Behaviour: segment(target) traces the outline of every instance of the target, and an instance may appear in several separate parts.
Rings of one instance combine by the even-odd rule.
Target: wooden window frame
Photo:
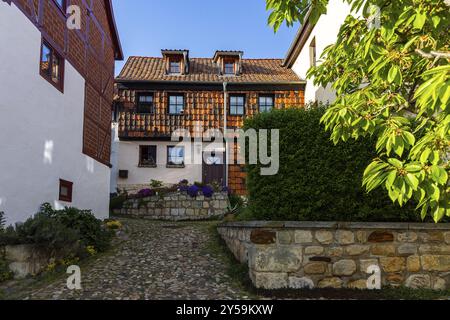
[[[170,146],[167,146],[166,168],[185,168],[185,164],[186,154],[185,152],[186,150],[184,146],[169,145]],[[176,164],[172,163],[172,165],[169,160],[170,160],[170,149],[172,148],[182,148],[183,150],[183,164]]]
[[[158,149],[156,145],[140,145],[139,148],[139,162],[138,167],[151,168],[156,168],[157,166],[157,157]],[[144,164],[142,161],[143,149],[145,148],[154,148],[155,152],[155,163],[153,164]]]
[[[184,112],[186,106],[186,101],[185,94],[183,93],[169,93],[168,95],[167,106],[168,110],[167,110],[169,115],[175,115],[179,116],[184,114]],[[180,97],[180,95],[183,99],[182,110],[183,112],[177,113],[172,113],[171,110],[170,105],[171,107],[170,98],[173,97]],[[175,105],[178,106],[178,104]]]
[[[73,199],[73,182],[68,181],[63,179],[60,179],[59,182],[59,201],[68,202],[68,203],[72,203]],[[61,194],[61,189],[62,187],[66,187],[68,190],[68,195],[66,196]]]
[[[232,116],[244,116],[246,112],[246,102],[247,98],[245,94],[230,94],[229,99],[229,115]],[[237,113],[238,109],[236,105],[236,113],[232,113],[232,107],[231,100],[235,97],[242,97],[243,99],[243,114]]]
[[[155,112],[154,98],[154,94],[151,92],[138,92],[136,95],[136,113],[141,114],[154,114]],[[150,108],[150,112],[140,112],[140,110],[139,109],[141,104],[140,99],[141,96],[151,96],[152,98],[152,102]],[[150,105],[150,103],[141,103],[144,105]]]
[[[224,60],[223,65],[223,74],[226,76],[231,76],[236,75],[236,61],[232,60]],[[227,70],[226,66],[227,64],[231,64],[233,65],[233,69],[232,73],[227,73],[226,70]]]
[[[62,12],[66,17],[67,4],[67,0],[62,0],[62,2],[61,6],[58,2],[58,0],[53,0],[53,1],[56,5]]]
[[[270,111],[274,109],[275,107],[275,95],[271,94],[262,94],[258,96],[258,105],[259,111],[260,113],[265,112],[269,112],[266,110],[262,111],[261,107],[262,107],[260,98],[272,98],[272,104],[271,109]],[[266,104],[264,106],[266,109],[268,105]]]
[[[169,75],[181,75],[182,73],[182,60],[177,58],[169,58],[169,64],[168,71]],[[172,63],[178,63],[179,71],[177,72],[172,72]]]
[[[42,37],[41,42],[39,67],[40,75],[57,89],[62,93],[64,93],[64,86],[65,64],[65,60],[63,56],[51,45],[49,41],[48,41]],[[43,71],[42,67],[43,57],[43,51],[45,45],[50,51],[51,55],[49,65],[50,74],[52,72],[53,64],[53,60],[54,56],[57,56],[60,62],[59,69],[59,80],[56,84],[52,79],[52,76]]]

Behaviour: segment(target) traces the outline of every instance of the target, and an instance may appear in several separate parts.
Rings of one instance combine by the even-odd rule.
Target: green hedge
[[[383,189],[367,194],[362,187],[362,177],[365,167],[376,157],[374,146],[375,142],[369,139],[339,143],[336,147],[330,140],[329,135],[320,123],[320,119],[324,112],[324,108],[315,108],[309,111],[296,109],[278,110],[261,114],[245,121],[245,128],[266,129],[280,129],[280,170],[276,176],[260,176],[260,165],[248,165],[247,187],[249,194],[249,205],[245,214],[245,218],[261,220],[362,221],[420,221],[420,217],[412,205],[402,208],[393,204]]]

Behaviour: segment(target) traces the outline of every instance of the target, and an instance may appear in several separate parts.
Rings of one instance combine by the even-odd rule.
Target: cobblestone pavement
[[[182,223],[157,222],[144,220],[124,220],[127,231],[127,237],[120,243],[116,244],[116,248],[112,254],[102,256],[93,262],[82,268],[82,291],[71,291],[66,288],[65,278],[42,288],[35,289],[29,293],[27,299],[128,299],[134,300],[141,299],[157,300],[162,299],[238,299],[247,298],[246,293],[237,288],[226,274],[226,267],[218,256],[208,250],[208,242],[213,241],[211,232],[207,232],[210,222]]]

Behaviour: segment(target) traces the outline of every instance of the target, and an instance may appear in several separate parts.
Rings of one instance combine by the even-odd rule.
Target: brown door
[[[203,156],[203,164],[202,168],[203,174],[203,183],[208,184],[217,183],[224,186],[225,185],[224,180],[225,171],[224,158],[224,153],[213,153]]]

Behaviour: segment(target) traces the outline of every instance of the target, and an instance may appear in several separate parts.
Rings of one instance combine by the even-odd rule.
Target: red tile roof
[[[189,74],[185,75],[165,75],[164,59],[155,57],[141,57],[133,56],[130,57],[116,80],[119,81],[169,81],[192,82],[221,82],[226,81],[232,83],[298,83],[303,81],[290,69],[282,67],[283,59],[242,59],[242,73],[238,76],[227,76],[219,75],[219,71],[217,65],[213,63],[213,59],[209,58],[191,58]]]

